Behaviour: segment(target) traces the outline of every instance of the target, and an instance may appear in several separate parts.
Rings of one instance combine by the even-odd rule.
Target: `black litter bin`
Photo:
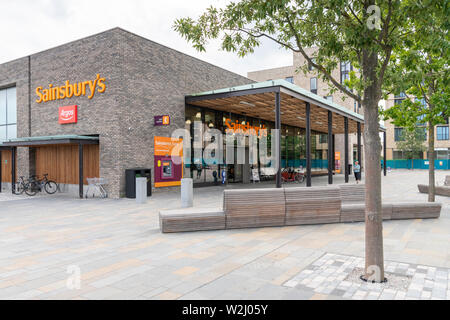
[[[348,171],[351,176],[352,173],[352,164],[348,164]]]
[[[152,192],[151,173],[151,169],[143,168],[134,168],[130,169],[126,169],[126,197],[129,198],[136,198],[136,177],[146,177],[147,179],[147,196],[151,196]]]

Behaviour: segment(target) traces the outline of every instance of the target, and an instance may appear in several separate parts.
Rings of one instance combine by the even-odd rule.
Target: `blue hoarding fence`
[[[387,167],[393,169],[429,169],[429,160],[413,159],[403,159],[401,160],[387,160]],[[439,169],[446,170],[450,169],[450,161],[446,159],[439,159],[435,161],[435,169]],[[383,166],[383,160],[381,160],[381,166]]]

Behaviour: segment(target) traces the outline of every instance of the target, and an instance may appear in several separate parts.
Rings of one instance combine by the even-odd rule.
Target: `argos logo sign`
[[[73,106],[69,106],[59,107],[59,123],[62,124],[77,123],[77,107],[78,106],[74,105]]]

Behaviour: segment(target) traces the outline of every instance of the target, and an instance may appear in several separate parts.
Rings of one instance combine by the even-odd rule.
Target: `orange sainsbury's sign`
[[[259,137],[266,136],[267,136],[267,129],[264,124],[262,127],[256,126],[252,126],[248,123],[244,124],[240,124],[237,119],[235,123],[233,123],[229,118],[225,119],[225,123],[226,127],[227,127],[226,132],[240,133],[245,134],[255,135]]]
[[[75,83],[71,84],[68,79],[63,86],[53,86],[53,84],[49,84],[48,88],[37,87],[35,91],[38,97],[37,101],[35,102],[39,103],[70,98],[74,96],[78,97],[81,96],[88,96],[88,99],[92,99],[96,92],[101,93],[105,92],[106,88],[105,81],[107,79],[100,77],[100,74],[97,74],[95,79],[87,81]]]

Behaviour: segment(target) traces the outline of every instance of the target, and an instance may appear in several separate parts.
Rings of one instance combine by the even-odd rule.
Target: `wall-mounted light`
[[[185,123],[189,125],[192,123],[190,119],[188,119],[188,121],[187,119]]]

